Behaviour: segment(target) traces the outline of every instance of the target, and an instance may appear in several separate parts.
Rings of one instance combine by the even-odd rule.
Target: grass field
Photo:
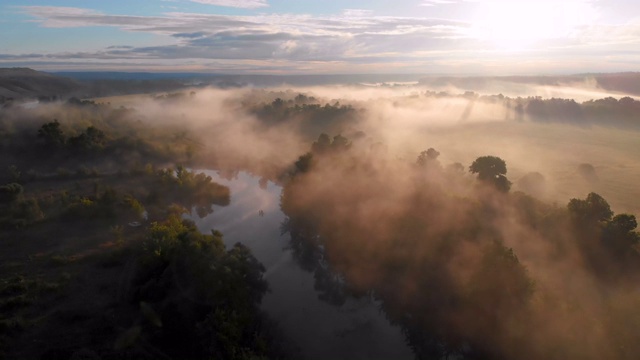
[[[547,189],[544,199],[564,205],[572,198],[585,198],[589,192],[597,192],[609,202],[615,212],[628,212],[640,216],[640,188],[637,183],[640,178],[640,133],[611,128],[594,127],[584,128],[568,125],[502,122],[472,124],[430,131],[422,142],[434,147],[443,153],[441,157],[444,164],[457,161],[467,166],[478,156],[495,155],[504,159],[508,167],[508,178],[515,183],[526,173],[536,171],[541,173],[545,177]],[[589,181],[579,173],[578,166],[584,163],[590,164],[596,169],[597,181]]]

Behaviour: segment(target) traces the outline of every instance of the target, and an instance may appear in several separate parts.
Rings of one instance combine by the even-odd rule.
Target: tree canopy
[[[483,156],[478,158],[470,165],[469,170],[471,173],[478,174],[478,179],[484,182],[491,183],[499,190],[503,192],[508,192],[511,186],[511,182],[506,177],[507,169],[505,161],[498,157],[494,156]]]
[[[585,223],[592,223],[611,220],[613,213],[607,201],[598,194],[591,191],[584,200],[578,199],[571,199],[568,205],[568,209],[573,216],[578,220]]]
[[[55,148],[62,147],[65,143],[65,138],[63,132],[57,119],[52,122],[46,123],[38,130],[38,138],[43,139],[46,146]]]

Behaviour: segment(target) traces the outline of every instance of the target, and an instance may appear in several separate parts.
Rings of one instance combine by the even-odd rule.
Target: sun
[[[529,0],[520,1],[516,0],[503,1],[484,1],[478,4],[478,10],[472,23],[470,36],[489,43],[495,48],[503,50],[522,50],[531,49],[543,42],[554,39],[568,38],[581,26],[589,23],[595,19],[596,13],[590,2],[585,0],[552,1],[546,0],[533,1]]]

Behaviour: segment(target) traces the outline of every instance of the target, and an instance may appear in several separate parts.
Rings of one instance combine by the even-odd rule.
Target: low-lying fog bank
[[[569,100],[534,98],[510,98],[502,96],[483,96],[473,93],[454,93],[412,92],[390,88],[315,87],[272,91],[251,89],[229,90],[212,89],[155,97],[145,95],[100,99],[95,102],[136,109],[132,117],[150,124],[185,126],[198,140],[198,144],[218,166],[235,168],[242,163],[258,171],[286,168],[320,133],[341,134],[352,140],[380,145],[400,159],[412,162],[419,152],[431,147],[441,152],[443,163],[460,163],[467,167],[477,156],[485,154],[500,156],[507,161],[516,190],[529,191],[520,181],[529,173],[539,173],[544,177],[545,185],[536,195],[548,201],[564,202],[571,198],[593,191],[603,194],[616,210],[637,213],[640,190],[633,184],[640,173],[638,158],[640,147],[634,129],[640,129],[636,116],[640,111],[640,103],[633,100],[598,100],[579,103]],[[580,168],[589,165],[593,168],[593,174],[586,176]],[[613,95],[599,89],[588,96]],[[39,110],[51,114],[50,108]],[[575,87],[585,93],[591,90]]]

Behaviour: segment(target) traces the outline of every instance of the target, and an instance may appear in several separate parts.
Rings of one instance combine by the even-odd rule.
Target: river
[[[231,204],[224,207],[214,206],[214,212],[204,218],[193,217],[200,231],[207,233],[212,229],[222,231],[227,248],[240,241],[251,249],[255,256],[266,268],[265,276],[271,291],[263,298],[262,307],[281,327],[287,340],[292,341],[305,359],[413,359],[413,354],[406,344],[399,327],[391,325],[372,299],[365,297],[358,299],[349,298],[342,306],[331,305],[317,298],[319,294],[314,288],[314,275],[303,270],[296,263],[288,247],[289,235],[280,233],[280,225],[285,218],[279,206],[281,187],[269,182],[265,188],[260,187],[258,178],[241,171],[236,178],[229,180],[220,177],[216,171],[203,171],[217,182],[231,189]]]

